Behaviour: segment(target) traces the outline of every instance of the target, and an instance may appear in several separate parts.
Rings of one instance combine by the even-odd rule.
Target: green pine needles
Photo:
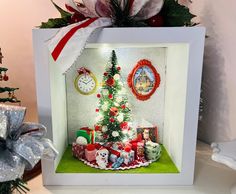
[[[23,194],[26,193],[28,193],[26,192],[30,190],[25,186],[26,184],[22,179],[18,178],[18,179],[10,181],[0,183],[0,194],[11,194],[16,190],[19,194]]]
[[[99,100],[99,110],[97,120],[97,126],[100,126],[105,143],[110,142],[126,142],[129,138],[128,132],[129,128],[129,124],[128,123],[131,119],[130,111],[128,100],[125,89],[123,85],[122,80],[120,74],[121,68],[117,64],[117,57],[115,52],[113,49],[110,61],[107,66],[103,78],[103,83],[101,89],[101,94],[98,94]]]

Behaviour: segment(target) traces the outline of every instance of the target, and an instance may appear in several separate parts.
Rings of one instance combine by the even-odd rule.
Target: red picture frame
[[[131,89],[133,94],[135,95],[137,99],[144,101],[149,99],[154,93],[159,86],[161,81],[160,75],[150,61],[146,59],[143,59],[139,61],[138,62],[130,74],[129,74],[127,79],[128,85]]]

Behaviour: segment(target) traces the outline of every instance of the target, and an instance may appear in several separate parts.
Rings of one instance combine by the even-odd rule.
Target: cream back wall
[[[236,6],[236,0],[194,0],[191,6],[191,10],[200,17],[202,24],[207,27],[207,33],[209,37],[206,41],[206,47],[203,77],[203,84],[206,92],[204,96],[206,107],[203,113],[203,119],[200,123],[199,128],[199,138],[209,142],[218,140],[222,141],[236,138],[236,78],[235,74],[236,70],[236,57],[235,53],[236,37],[236,27],[235,22],[236,14],[235,10]],[[28,107],[28,113],[26,119],[29,121],[36,121],[37,117],[36,102],[34,70],[32,48],[32,28],[40,24],[41,21],[45,21],[50,17],[55,17],[59,15],[49,0],[23,0],[19,1],[15,0],[0,0],[0,47],[2,47],[4,57],[4,63],[9,69],[10,80],[7,84],[15,87],[20,87],[20,91],[17,93],[19,98],[22,99],[22,105]],[[63,5],[64,0],[55,0],[59,5]],[[188,0],[181,0],[183,3]]]

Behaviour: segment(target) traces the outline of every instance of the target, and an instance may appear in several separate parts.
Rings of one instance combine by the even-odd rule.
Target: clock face
[[[95,92],[97,85],[95,76],[91,73],[89,74],[84,74],[78,75],[76,79],[75,80],[75,86],[79,93],[80,92],[82,94],[86,95],[93,94],[91,93]]]

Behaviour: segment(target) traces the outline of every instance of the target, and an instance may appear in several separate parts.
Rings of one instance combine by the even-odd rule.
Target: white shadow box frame
[[[180,172],[178,173],[140,174],[98,173],[94,174],[88,173],[56,173],[55,170],[68,144],[66,101],[66,96],[65,75],[61,74],[58,65],[53,62],[47,47],[46,41],[55,35],[58,29],[33,29],[33,36],[34,58],[36,71],[37,99],[39,118],[39,122],[47,126],[48,132],[48,136],[54,143],[60,154],[55,161],[50,161],[42,158],[42,165],[43,181],[44,185],[189,185],[193,184],[198,117],[202,68],[204,46],[205,34],[205,28],[201,27],[175,27],[173,28],[107,28],[95,31],[88,41],[88,47],[97,47],[104,44],[119,45],[128,45],[152,47],[163,47],[167,48],[166,68],[164,128],[162,136],[162,142]]]

